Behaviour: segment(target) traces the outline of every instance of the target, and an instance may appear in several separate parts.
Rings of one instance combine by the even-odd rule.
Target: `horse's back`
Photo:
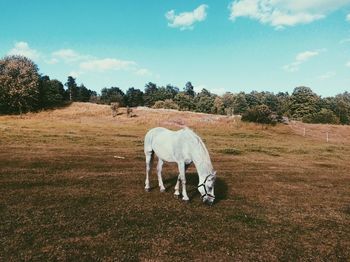
[[[157,127],[148,131],[145,137],[144,147],[145,153],[151,152],[155,152],[157,156],[164,160],[169,162],[173,162],[177,160],[179,153],[181,156],[184,149],[185,149],[182,143],[183,139],[181,139],[182,134],[184,129],[178,130],[179,131],[174,131],[161,127]]]
[[[164,133],[173,132],[165,128],[161,127],[156,127],[151,129],[146,133],[144,141],[144,146],[145,152],[153,151],[152,145],[154,141],[154,139],[156,139],[160,137],[160,134]]]

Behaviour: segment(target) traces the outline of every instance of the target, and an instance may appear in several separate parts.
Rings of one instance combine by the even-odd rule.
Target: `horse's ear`
[[[214,170],[212,175],[215,177],[217,172],[215,171]]]

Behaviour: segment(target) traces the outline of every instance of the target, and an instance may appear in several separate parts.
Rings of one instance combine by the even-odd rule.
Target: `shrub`
[[[276,122],[273,117],[272,112],[267,105],[257,105],[252,108],[248,109],[242,116],[242,121],[254,122],[264,124],[272,124],[276,123]]]
[[[112,111],[112,115],[113,117],[117,116],[119,107],[121,105],[117,102],[114,102],[113,104],[112,102],[110,106]]]
[[[179,110],[179,106],[171,99],[167,99],[163,101],[156,101],[153,107],[153,108],[157,109],[161,108],[168,109],[172,109]]]
[[[319,111],[319,112],[305,116],[302,120],[307,123],[313,123],[332,124],[339,124],[340,120],[339,121],[339,117],[336,116],[334,112],[328,109],[324,109],[324,108]]]

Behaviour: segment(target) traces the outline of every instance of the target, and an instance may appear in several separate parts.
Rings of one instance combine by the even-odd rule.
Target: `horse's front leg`
[[[176,198],[178,198],[180,194],[179,190],[180,184],[180,179],[181,181],[180,175],[179,173],[178,178],[175,186],[175,190],[174,194]]]
[[[185,164],[184,162],[180,162],[179,164],[178,162],[179,176],[180,180],[181,178],[182,186],[182,194],[183,198],[181,198],[185,201],[189,201],[189,198],[187,194],[186,188],[186,184],[185,169]],[[176,183],[179,183],[179,179],[178,182]]]

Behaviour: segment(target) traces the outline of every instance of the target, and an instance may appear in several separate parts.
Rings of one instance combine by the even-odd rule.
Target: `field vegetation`
[[[37,113],[0,117],[0,261],[36,260],[135,261],[182,261],[186,260],[241,261],[303,261],[307,260],[346,261],[350,260],[350,177],[349,170],[350,148],[350,130],[349,126],[311,125],[298,122],[266,128],[250,123],[240,122],[239,118],[161,109],[136,108],[133,112],[136,116],[128,119],[125,108],[118,109],[118,116],[113,117],[109,106],[86,103],[74,103],[64,108]],[[216,187],[217,202],[211,208],[202,204],[196,189],[198,178],[192,166],[187,174],[190,203],[186,204],[180,200],[172,198],[177,175],[176,165],[165,164],[163,174],[167,190],[164,194],[159,192],[155,172],[151,177],[151,193],[144,192],[145,167],[143,151],[143,138],[148,129],[157,126],[163,126],[176,130],[186,125],[190,127],[202,137],[209,151],[218,176]],[[329,143],[325,142],[328,131]]]

